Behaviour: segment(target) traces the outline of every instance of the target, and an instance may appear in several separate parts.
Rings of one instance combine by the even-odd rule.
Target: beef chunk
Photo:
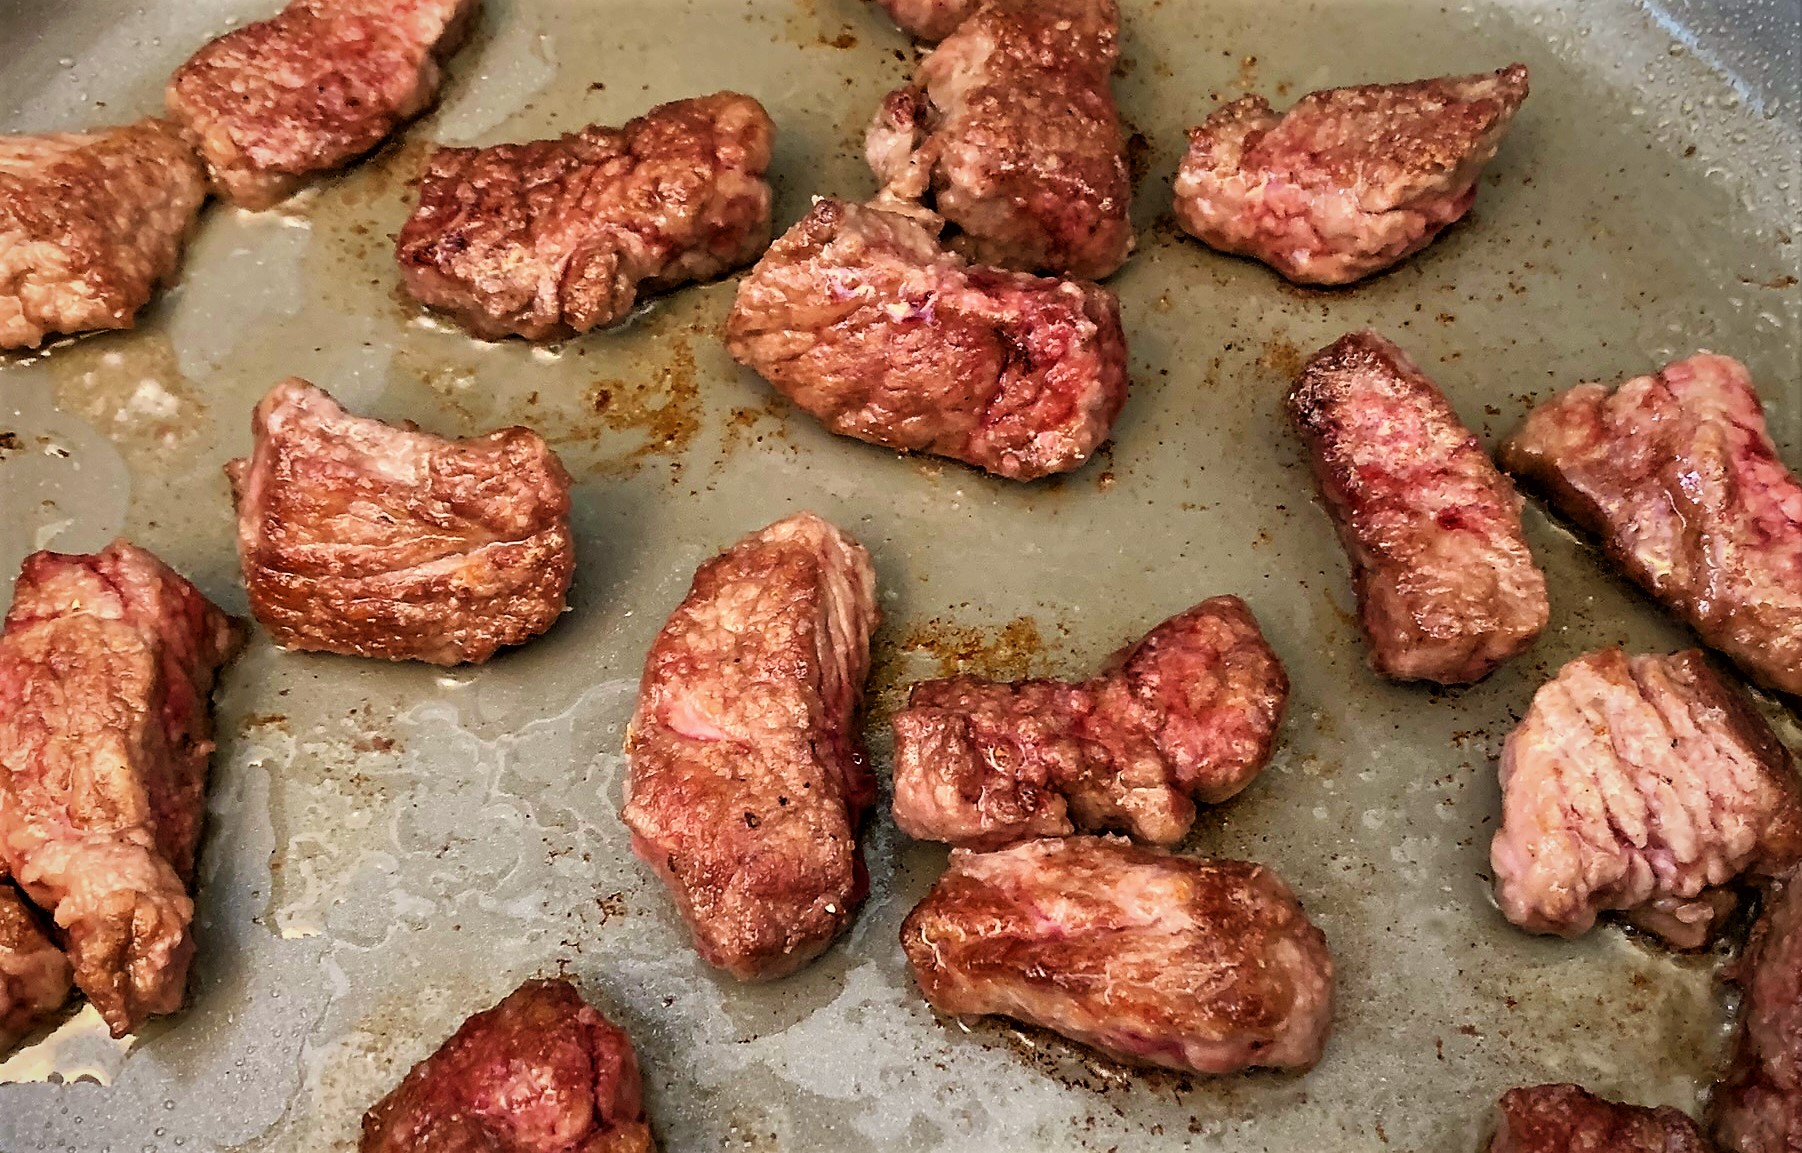
[[[1119,14],[1114,0],[990,0],[957,27],[919,66],[911,84],[888,94],[867,134],[865,156],[889,198],[925,203],[961,230],[955,242],[961,253],[980,263],[1098,280],[1120,268],[1134,244],[1128,210],[1132,187],[1110,78],[1118,55]]]
[[[458,442],[348,414],[327,394],[297,377],[276,384],[253,413],[253,453],[226,466],[236,495],[239,552],[253,613],[281,647],[449,665],[487,661],[500,647],[522,643],[550,628],[562,612],[575,561],[569,528],[569,479],[555,455],[535,432],[517,427]]]
[[[924,40],[941,40],[955,30],[979,6],[980,0],[877,0],[899,27]]]
[[[585,1002],[570,982],[559,980],[529,980],[494,1007],[471,1017],[430,1057],[413,1068],[403,1081],[365,1115],[359,1153],[656,1153],[645,1114],[637,1058],[629,1037]]]
[[[131,1032],[148,1016],[180,1008],[193,947],[191,884],[205,806],[204,795],[212,743],[209,699],[217,670],[241,644],[241,629],[195,588],[149,553],[120,540],[96,555],[38,552],[25,560],[0,640],[0,860],[32,901],[52,915],[65,940],[77,984],[118,1037]]]
[[[50,937],[37,914],[0,870],[0,1057],[9,1050],[42,1019],[66,1003],[72,985],[69,959]]]
[[[132,125],[84,132],[0,137],[0,348],[35,347],[52,334],[130,328],[158,284],[174,276],[185,241],[206,197],[204,172],[178,132],[165,121],[148,119]]]
[[[621,320],[629,314],[641,293],[711,278],[754,259],[770,242],[770,189],[765,180],[775,129],[759,103],[734,92],[664,104],[619,128],[592,126],[557,139],[489,147],[437,149],[421,183],[419,203],[397,238],[397,252],[406,288],[417,300],[450,313],[477,335],[494,340],[511,333],[534,339],[567,336]]]
[[[454,52],[475,20],[479,0],[294,0],[274,17],[231,31],[209,42],[175,72],[165,93],[169,115],[183,125],[207,163],[214,192],[244,209],[267,209],[298,190],[309,178],[344,167],[371,150],[435,101],[440,83],[439,61]]]
[[[1035,680],[1004,684],[963,676],[914,685],[908,707],[894,716],[894,820],[909,835],[970,848],[992,848],[1025,838],[1116,828],[1162,845],[1178,843],[1194,823],[1196,800],[1217,804],[1244,789],[1268,761],[1290,687],[1281,663],[1264,639],[1249,608],[1236,597],[1214,597],[1165,622],[1123,653],[1117,667],[1080,684]]]
[[[1774,875],[1802,860],[1802,792],[1788,754],[1741,690],[1715,673],[1699,651],[1629,657],[1610,648],[1574,659],[1537,692],[1527,714],[1504,743],[1500,769],[1504,819],[1490,847],[1499,907],[1511,922],[1533,931],[1575,936],[1588,931],[1601,911],[1624,910],[1639,924],[1683,948],[1700,947],[1732,902],[1718,890],[1743,874]]]
[[[1736,967],[1736,979],[1742,990],[1740,1032],[1731,1070],[1714,1094],[1714,1136],[1725,1153],[1793,1153],[1802,1147],[1802,871],[1766,892],[1764,906],[1747,948]]]
[[[869,888],[856,831],[875,794],[875,782],[853,723],[868,670],[870,636],[877,621],[873,567],[863,546],[818,517],[803,512],[751,534],[698,569],[688,596],[669,619],[650,650],[626,745],[631,764],[624,815],[636,853],[664,879],[689,923],[702,958],[744,980],[776,978],[804,966],[842,932]]]
[[[1175,212],[1183,228],[1215,249],[1261,260],[1294,282],[1327,285],[1345,284],[1388,268],[1421,249],[1468,211],[1476,196],[1478,176],[1495,153],[1528,89],[1527,67],[1518,63],[1491,74],[1311,92],[1280,117],[1260,95],[1245,96],[1219,109],[1189,133],[1189,148],[1175,182]]]
[[[1398,347],[1368,330],[1342,338],[1310,359],[1286,400],[1289,418],[1308,449],[1319,488],[1349,559],[1372,666],[1386,677],[1454,684],[1476,681],[1530,646],[1548,623],[1549,607],[1545,580],[1525,542],[1520,515],[1522,501],[1436,387]]]
[[[826,199],[774,244],[741,286],[726,327],[729,351],[834,432],[899,449],[951,457],[1010,479],[1027,480],[1080,467],[1104,440],[1127,395],[1126,350],[1116,297],[1096,285],[973,266],[937,247],[932,229],[913,216]]]
[[[1049,1028],[1121,1060],[1207,1074],[1230,1073],[1250,1067],[1310,1068],[1318,1061],[1330,1029],[1334,970],[1323,935],[1309,923],[1288,887],[1264,866],[1234,861],[1195,860],[1137,848],[1118,838],[1072,837],[1035,840],[986,854],[954,849],[946,873],[902,924],[901,943],[926,999],[947,1015],[997,1014]]]
[[[1553,1084],[1509,1090],[1499,1102],[1497,1130],[1487,1153],[1711,1153],[1708,1143],[1694,1122],[1678,1110],[1666,1107],[1657,1109],[1614,1103],[1570,1084]]]
[[[1600,540],[1603,550],[1626,574],[1764,687],[1802,695],[1802,485],[1779,459],[1748,371],[1732,358],[1702,353],[1611,389],[1599,384],[1583,384],[1535,408],[1497,454],[1503,466],[1546,495],[1559,511]]]

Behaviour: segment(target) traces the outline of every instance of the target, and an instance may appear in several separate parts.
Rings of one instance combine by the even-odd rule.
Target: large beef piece
[[[1766,892],[1764,908],[1747,948],[1736,965],[1736,979],[1742,990],[1740,1032],[1732,1067],[1726,1081],[1715,1089],[1713,1133],[1725,1153],[1795,1153],[1802,1148],[1802,871]]]
[[[522,643],[549,628],[562,612],[575,561],[569,526],[569,479],[555,455],[535,432],[517,427],[456,441],[346,413],[329,395],[297,377],[278,383],[254,409],[252,454],[227,465],[237,503],[238,547],[253,614],[281,647],[450,665],[488,660],[500,647]]]
[[[950,457],[1011,479],[1026,480],[1077,468],[1104,442],[1128,392],[1126,351],[1117,298],[1100,286],[972,265],[938,247],[933,229],[916,216],[824,199],[774,245],[740,286],[726,329],[731,355],[764,376],[781,392],[836,433],[891,447]]]
[[[981,0],[877,0],[899,27],[922,39],[936,41],[948,36],[979,7]]]
[[[1119,14],[1114,0],[987,0],[920,63],[911,84],[888,94],[866,136],[866,157],[888,197],[924,203],[958,227],[958,250],[979,263],[1093,279],[1109,276],[1124,262],[1134,243],[1128,213],[1131,191],[1124,138],[1110,83],[1118,52]]]
[[[1611,389],[1599,384],[1582,384],[1535,408],[1497,454],[1503,466],[1546,495],[1559,511],[1598,539],[1607,555],[1635,581],[1764,687],[1802,695],[1802,484],[1779,459],[1748,371],[1732,358],[1702,353]]]
[[[912,688],[908,707],[894,716],[894,820],[909,835],[970,848],[992,848],[1026,838],[1115,829],[1160,844],[1176,844],[1196,819],[1195,802],[1220,803],[1247,786],[1269,759],[1289,688],[1282,664],[1265,640],[1250,609],[1237,597],[1212,598],[1163,623],[1123,653],[1111,669],[1081,684],[1039,679],[1003,684],[967,676],[919,683]]]
[[[1527,67],[1516,63],[1495,73],[1385,85],[1367,85],[1312,92],[1281,116],[1260,96],[1248,95],[1220,108],[1189,133],[1189,148],[1175,181],[1175,212],[1183,228],[1215,249],[1258,259],[1298,284],[1345,284],[1392,266],[1421,249],[1467,212],[1476,197],[1478,176],[1494,155],[1528,89]]]
[[[1497,1128],[1486,1153],[1713,1153],[1696,1123],[1677,1109],[1665,1107],[1655,1109],[1611,1102],[1572,1084],[1550,1084],[1509,1090],[1499,1102]]]
[[[643,1109],[640,1071],[630,1037],[586,1003],[570,982],[561,979],[528,981],[494,1007],[470,1017],[434,1054],[419,1064],[364,1117],[359,1153],[654,1153],[655,1145]]]
[[[1550,618],[1546,583],[1523,538],[1520,498],[1437,388],[1398,347],[1368,330],[1342,338],[1310,359],[1286,400],[1289,418],[1309,450],[1315,477],[1350,562],[1373,667],[1385,676],[1453,684],[1476,681],[1533,643]]]
[[[987,853],[953,850],[948,871],[903,922],[901,943],[924,995],[941,1012],[956,1015],[996,1014],[1043,1026],[1123,1060],[1207,1074],[1229,1073],[1249,1067],[1309,1068],[1318,1061],[1331,1026],[1334,968],[1323,935],[1307,919],[1288,887],[1264,866],[1235,861],[1195,860],[1137,848],[1118,838],[1046,838]]]
[[[447,148],[434,151],[421,182],[419,202],[397,238],[397,255],[407,290],[423,303],[449,312],[478,336],[494,340],[513,333],[533,340],[566,336],[622,320],[644,293],[714,277],[755,258],[769,242],[771,192],[765,178],[775,130],[763,107],[750,97],[728,92],[661,105],[620,128],[591,126],[557,139],[479,148]]]
[[[1634,922],[1683,948],[1700,947],[1735,901],[1724,888],[1743,874],[1776,876],[1802,860],[1802,791],[1789,755],[1740,689],[1714,672],[1700,651],[1629,657],[1619,649],[1607,649],[1574,659],[1537,692],[1525,717],[1505,741],[1500,766],[1504,813],[1490,850],[1498,904],[1509,921],[1533,931],[1575,936],[1588,931],[1601,911],[1624,910]]]
[[[183,126],[207,163],[215,193],[246,209],[268,208],[298,190],[310,177],[344,167],[371,150],[435,101],[441,78],[439,63],[458,47],[475,18],[479,0],[293,0],[275,16],[229,32],[209,42],[175,72],[165,93],[169,115]]]
[[[217,671],[242,642],[238,625],[152,554],[121,541],[94,555],[34,554],[24,562],[0,639],[0,861],[34,903],[53,916],[74,966],[74,980],[118,1037],[130,1032],[148,1016],[179,1009],[192,953],[193,879],[212,741],[209,698]]]
[[[52,940],[40,918],[0,869],[0,1056],[4,1056],[39,1020],[56,1011],[67,1001],[72,983],[72,971],[68,958]]]
[[[856,832],[876,787],[854,723],[868,670],[870,637],[878,619],[872,564],[863,546],[820,518],[803,512],[756,531],[699,568],[690,591],[652,644],[625,746],[631,763],[624,814],[635,852],[665,880],[693,931],[696,947],[705,960],[745,980],[777,978],[805,965],[843,931],[869,887]]]
[[[127,126],[76,133],[0,136],[0,348],[34,347],[53,334],[129,328],[158,285],[175,274],[187,235],[207,195],[203,168],[173,126],[162,120],[149,119]]]

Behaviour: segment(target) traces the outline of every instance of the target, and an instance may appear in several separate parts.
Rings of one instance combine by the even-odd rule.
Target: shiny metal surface
[[[566,970],[638,1039],[658,1133],[669,1151],[1472,1150],[1496,1094],[1515,1083],[1572,1078],[1613,1096],[1693,1108],[1725,1041],[1712,957],[1673,956],[1610,926],[1576,943],[1527,937],[1505,926],[1488,901],[1486,848],[1498,804],[1492,756],[1538,682],[1570,655],[1610,642],[1671,648],[1683,635],[1536,509],[1527,528],[1553,584],[1553,624],[1535,651],[1477,687],[1446,693],[1381,684],[1365,667],[1344,565],[1277,403],[1301,357],[1347,330],[1372,324],[1408,348],[1491,444],[1538,398],[1584,378],[1619,378],[1705,346],[1750,363],[1790,464],[1802,463],[1802,289],[1793,4],[1369,0],[1128,0],[1121,104],[1145,143],[1137,254],[1118,277],[1135,367],[1133,393],[1109,451],[1078,475],[1029,487],[831,437],[729,361],[718,339],[732,284],[683,290],[625,327],[549,348],[473,342],[398,299],[390,246],[426,143],[520,139],[627,117],[657,101],[733,86],[763,99],[778,123],[778,226],[798,218],[812,193],[869,194],[860,133],[878,98],[910,68],[908,42],[859,0],[490,0],[480,34],[452,66],[442,107],[372,162],[270,214],[210,209],[180,282],[135,329],[0,363],[0,573],[33,548],[89,549],[124,531],[242,613],[224,461],[247,448],[250,405],[279,376],[306,375],[355,409],[457,435],[523,422],[551,437],[575,476],[580,559],[571,612],[548,636],[481,669],[443,670],[276,652],[260,637],[226,676],[199,898],[200,951],[188,1011],[148,1028],[123,1055],[77,1020],[2,1065],[0,1150],[307,1151],[353,1148],[358,1115],[459,1022],[531,975]],[[1203,816],[1192,849],[1268,861],[1290,881],[1329,936],[1342,975],[1337,1034],[1315,1073],[1203,1080],[1129,1072],[1027,1029],[937,1021],[908,982],[894,933],[944,861],[876,819],[867,837],[875,888],[852,933],[809,971],[776,985],[743,989],[700,965],[663,891],[630,857],[618,815],[622,736],[643,651],[700,561],[752,526],[810,507],[858,534],[876,555],[885,612],[870,700],[872,746],[886,764],[885,718],[909,680],[947,670],[1079,672],[1165,616],[1216,592],[1247,597],[1294,677],[1291,716],[1275,764],[1242,798]],[[1532,65],[1533,91],[1468,220],[1407,266],[1350,291],[1306,292],[1177,237],[1167,207],[1184,131],[1222,97],[1491,68],[1516,58]],[[122,4],[0,0],[0,131],[70,128],[154,110],[167,73],[208,35],[274,9],[271,0]]]

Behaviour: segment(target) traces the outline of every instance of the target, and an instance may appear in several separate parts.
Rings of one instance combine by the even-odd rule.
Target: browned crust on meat
[[[204,171],[175,128],[164,120],[147,119],[131,125],[77,134],[0,137],[0,348],[34,347],[52,334],[130,328],[158,285],[172,278],[206,195]]]
[[[444,148],[433,152],[421,182],[419,202],[398,236],[396,250],[407,292],[425,304],[449,312],[478,336],[493,339],[515,334],[536,340],[563,337],[615,323],[630,313],[642,291],[654,292],[719,275],[756,257],[769,243],[771,190],[765,179],[775,128],[759,102],[736,92],[662,104],[618,129],[593,125],[561,138],[481,148]]]
[[[1650,1108],[1610,1102],[1572,1084],[1552,1084],[1512,1089],[1502,1097],[1498,1106],[1498,1127],[1488,1153],[1712,1153],[1706,1139],[1694,1121],[1673,1107]]]

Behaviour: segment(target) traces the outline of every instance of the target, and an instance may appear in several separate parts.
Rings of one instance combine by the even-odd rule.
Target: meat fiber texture
[[[1499,1102],[1497,1128],[1487,1153],[1713,1153],[1696,1122],[1672,1107],[1650,1108],[1607,1101],[1573,1084],[1550,1084],[1509,1090]]]
[[[562,613],[575,562],[569,527],[569,479],[555,455],[536,432],[518,426],[458,442],[346,413],[329,395],[297,377],[276,384],[253,411],[253,454],[227,464],[237,504],[238,549],[253,614],[281,647],[447,665],[484,662],[503,646],[521,644],[549,628]]]
[[[51,938],[35,910],[5,877],[0,867],[0,1057],[4,1055],[41,1020],[58,1010],[67,1000],[72,986],[72,970],[68,958]]]
[[[1550,619],[1546,582],[1526,543],[1520,515],[1523,502],[1431,380],[1396,345],[1369,331],[1345,336],[1310,359],[1286,399],[1289,419],[1308,449],[1313,472],[1350,564],[1373,669],[1390,678],[1456,684],[1477,681],[1533,644]]]
[[[365,1115],[359,1153],[656,1153],[643,1108],[641,1074],[629,1036],[588,1005],[568,981],[530,979],[497,1005],[468,1019],[434,1054],[413,1068],[402,1082]]]
[[[1175,214],[1184,229],[1216,250],[1257,258],[1297,284],[1344,285],[1388,268],[1422,249],[1471,208],[1483,168],[1491,161],[1528,91],[1528,68],[1516,63],[1495,73],[1385,85],[1365,85],[1312,92],[1279,116],[1261,96],[1247,95],[1220,108],[1189,133],[1189,147],[1174,184]]]
[[[621,128],[591,126],[557,139],[489,147],[438,149],[428,161],[417,206],[398,235],[397,254],[407,292],[423,303],[448,312],[477,336],[495,340],[513,334],[536,340],[565,337],[627,318],[641,294],[713,277],[753,260],[770,242],[771,189],[765,179],[775,128],[757,100],[730,92],[660,105]]]
[[[206,195],[205,172],[176,129],[163,120],[147,119],[131,125],[79,133],[0,136],[0,348],[33,348],[55,334],[130,327],[159,284],[172,278]]]
[[[118,1037],[133,1031],[149,1015],[173,1012],[182,1004],[192,945],[192,884],[212,742],[209,698],[217,671],[241,645],[241,629],[194,587],[147,552],[120,540],[96,555],[34,554],[25,560],[0,640],[0,860],[32,902],[52,916],[73,964],[75,982]]]
[[[169,116],[181,125],[206,162],[214,193],[244,209],[266,209],[288,197],[314,176],[346,167],[435,102],[441,81],[439,63],[460,45],[476,18],[479,0],[295,0],[274,17],[228,32],[206,44],[173,74],[165,94]]]
[[[894,715],[894,814],[897,825],[911,836],[972,848],[993,848],[1027,838],[1116,829],[1159,844],[1177,844],[1194,824],[1197,800],[1215,805],[1241,792],[1268,762],[1290,687],[1284,670],[1245,603],[1231,596],[1212,598],[1163,623],[1122,653],[1107,672],[1078,684],[1044,680],[1000,683],[964,676],[915,684],[907,708]]]
[[[1585,383],[1535,408],[1497,454],[1502,465],[1548,498],[1557,510],[1598,539],[1603,550],[1631,579],[1764,687],[1802,696],[1802,486],[1778,456],[1748,370],[1730,357],[1701,353],[1613,388]]]
[[[1629,657],[1619,649],[1607,649],[1574,659],[1537,692],[1525,717],[1505,741],[1501,759],[1502,823],[1490,846],[1498,906],[1511,922],[1536,932],[1576,936],[1588,931],[1601,911],[1625,910],[1633,921],[1682,948],[1700,947],[1735,901],[1722,889],[1744,874],[1776,876],[1802,860],[1802,792],[1790,756],[1740,689],[1714,672],[1699,651]]]
[[[1287,886],[1264,866],[1235,861],[1190,859],[1138,848],[1119,838],[1044,838],[990,853],[953,849],[948,870],[902,924],[901,942],[923,994],[940,1012],[956,1015],[997,1014],[1046,1027],[1124,1061],[1205,1074],[1230,1073],[1254,1066],[1306,1069],[1318,1062],[1331,1026],[1334,968],[1323,936],[1307,919]]]
[[[1100,286],[971,265],[938,247],[931,218],[823,198],[773,246],[741,284],[726,326],[730,353],[835,433],[906,451],[925,452],[962,461],[1008,479],[1028,480],[1081,467],[1105,440],[1127,396],[1127,353],[1116,296]]]
[[[846,928],[869,886],[856,831],[875,794],[875,781],[854,725],[869,665],[869,640],[878,618],[873,567],[864,547],[826,521],[804,512],[754,532],[698,569],[690,591],[651,645],[626,745],[630,768],[623,818],[631,830],[633,851],[662,877],[692,929],[702,958],[744,980],[779,978],[807,964]]]
[[[1742,991],[1738,1042],[1728,1078],[1716,1088],[1713,1101],[1715,1137],[1724,1153],[1795,1153],[1802,1148],[1802,871],[1766,893],[1764,907],[1746,950],[1735,967],[1735,978]]]
[[[1118,57],[1119,14],[1114,0],[990,0],[961,22],[917,68],[912,83],[888,94],[866,134],[866,158],[888,198],[927,206],[956,226],[955,245],[967,258],[985,264],[1092,279],[1107,277],[1122,265],[1134,245],[1128,210],[1132,192],[1123,131],[1112,91],[1112,72]]]

